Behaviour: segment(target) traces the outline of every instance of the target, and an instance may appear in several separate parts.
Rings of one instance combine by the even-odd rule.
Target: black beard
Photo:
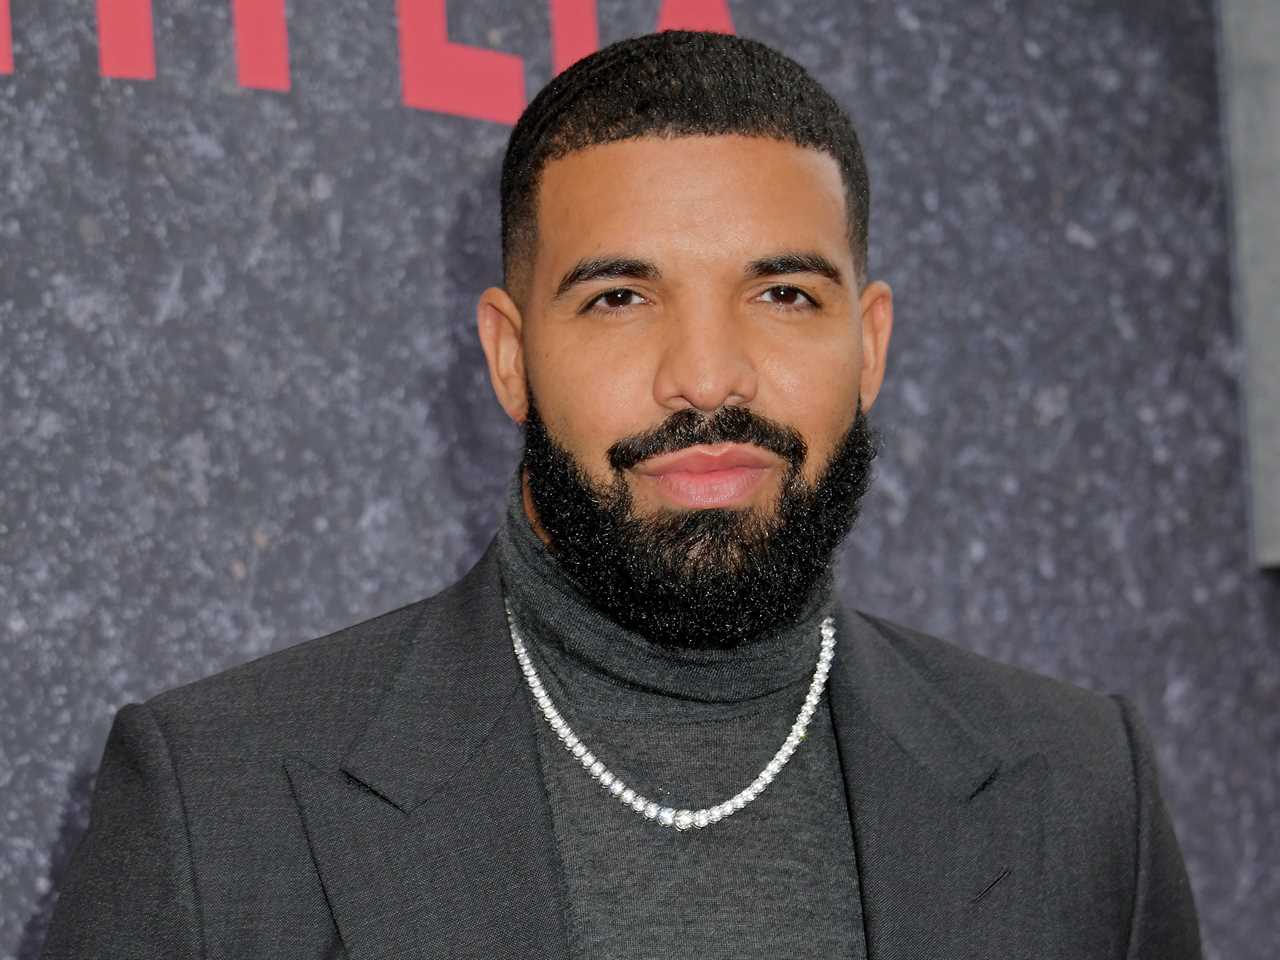
[[[834,551],[857,519],[859,502],[869,485],[878,443],[859,404],[855,418],[812,488],[801,476],[808,448],[798,432],[740,407],[723,407],[710,417],[692,409],[677,412],[654,430],[616,442],[607,453],[615,475],[608,488],[598,490],[571,454],[551,437],[530,394],[522,462],[534,506],[560,566],[590,602],[616,622],[663,646],[703,649],[736,647],[799,618],[816,582],[829,570]],[[727,442],[754,444],[782,456],[789,466],[773,508],[662,510],[650,517],[637,517],[623,471],[651,457],[695,445]]]

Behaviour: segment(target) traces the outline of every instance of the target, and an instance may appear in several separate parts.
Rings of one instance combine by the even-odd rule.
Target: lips
[[[638,472],[656,477],[673,473],[706,474],[738,468],[766,469],[775,465],[777,458],[758,448],[740,444],[721,444],[717,445],[699,445],[650,459],[637,466]]]
[[[777,459],[759,448],[738,444],[696,446],[645,461],[637,467],[637,472],[652,479],[663,498],[675,505],[688,508],[725,508],[745,505],[776,464]]]

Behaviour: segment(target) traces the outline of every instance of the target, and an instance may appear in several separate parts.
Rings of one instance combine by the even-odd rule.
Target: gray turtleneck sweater
[[[681,833],[646,820],[604,791],[572,758],[537,712],[540,752],[567,895],[570,955],[577,960],[812,958],[866,960],[851,822],[825,693],[804,741],[771,785],[750,805],[718,824]],[[723,651],[684,651],[661,647],[611,621],[584,598],[537,536],[524,514],[518,476],[510,489],[506,521],[499,533],[499,554],[506,597],[551,699],[581,740],[630,786],[662,804],[695,809],[722,802],[753,781],[783,742],[802,702],[819,653],[819,623],[833,606],[830,576],[816,588],[800,621],[745,647]]]

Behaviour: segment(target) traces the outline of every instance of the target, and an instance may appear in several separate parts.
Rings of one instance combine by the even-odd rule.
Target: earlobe
[[[863,411],[869,410],[877,398],[885,374],[887,355],[893,324],[893,294],[888,284],[881,281],[876,281],[867,285],[860,298],[862,350],[862,366],[860,380],[860,395]]]
[[[476,317],[477,331],[486,360],[491,385],[498,401],[508,416],[517,423],[523,423],[527,413],[527,388],[523,352],[523,318],[520,311],[508,293],[500,288],[490,287],[482,293],[477,304]]]

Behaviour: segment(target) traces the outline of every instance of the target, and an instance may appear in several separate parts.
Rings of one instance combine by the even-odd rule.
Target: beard
[[[741,407],[723,407],[709,417],[692,408],[677,412],[653,430],[617,441],[607,452],[614,479],[602,489],[592,481],[573,456],[551,436],[530,393],[522,463],[534,507],[550,541],[549,550],[581,593],[610,619],[660,645],[688,649],[733,648],[800,619],[813,590],[831,566],[834,552],[857,518],[859,501],[869,487],[878,442],[859,403],[854,419],[812,487],[801,476],[809,450],[799,432]],[[750,443],[779,455],[787,465],[779,493],[769,508],[662,509],[648,516],[637,515],[624,471],[649,458],[696,444]]]

